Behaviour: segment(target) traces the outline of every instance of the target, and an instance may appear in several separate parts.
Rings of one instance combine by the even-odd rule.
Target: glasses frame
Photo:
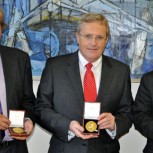
[[[103,36],[101,35],[94,36],[91,34],[82,34],[79,32],[77,33],[88,41],[90,41],[94,39],[99,42],[103,42],[101,41],[108,39]]]

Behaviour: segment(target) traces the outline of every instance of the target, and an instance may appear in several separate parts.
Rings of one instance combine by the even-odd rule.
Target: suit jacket
[[[141,134],[147,138],[147,143],[144,149],[144,153],[153,153],[153,71],[152,71],[150,72],[149,72],[142,77],[138,90],[134,104],[133,109],[134,123],[135,127]]]
[[[5,83],[6,89],[6,95],[7,101],[8,115],[10,109],[21,110],[25,110],[25,117],[26,117],[30,118],[34,123],[35,121],[34,112],[34,108],[33,106],[35,98],[32,87],[32,80],[31,67],[29,58],[28,54],[24,52],[17,49],[3,46],[0,46],[0,52],[4,74]],[[20,142],[18,148],[18,152],[23,152],[24,150],[22,147],[24,148],[25,148],[25,152],[26,153],[27,153],[26,142],[24,141],[22,142]],[[21,147],[22,150],[19,150]]]
[[[75,137],[70,141],[68,141],[68,133],[70,122],[73,120],[78,120],[82,125],[83,121],[84,99],[82,86],[79,69],[78,52],[67,55],[55,57],[48,60],[45,68],[43,72],[40,84],[38,90],[38,97],[36,105],[36,115],[38,118],[38,123],[44,128],[49,131],[53,133],[50,143],[49,153],[102,153],[115,153],[119,152],[119,144],[117,139],[128,132],[132,124],[130,110],[131,112],[131,104],[132,100],[130,80],[130,71],[128,66],[120,62],[105,56],[103,56],[101,81],[97,99],[98,102],[101,102],[101,112],[111,112],[116,118],[117,131],[117,135],[114,140],[107,134],[105,130],[101,130],[99,138],[87,140],[83,140],[79,138]]]

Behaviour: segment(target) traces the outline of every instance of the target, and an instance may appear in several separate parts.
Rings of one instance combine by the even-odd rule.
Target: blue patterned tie
[[[0,143],[1,143],[5,135],[5,131],[4,130],[0,130]],[[0,104],[0,114],[3,114],[1,105],[1,101]]]

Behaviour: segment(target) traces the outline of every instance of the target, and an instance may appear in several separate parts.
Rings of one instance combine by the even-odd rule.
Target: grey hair
[[[85,23],[97,22],[102,24],[106,26],[107,30],[107,33],[106,34],[108,38],[110,34],[110,30],[108,21],[105,16],[101,15],[103,14],[90,13],[86,13],[88,14],[84,14],[78,22],[77,27],[77,32],[80,32],[81,31],[81,27],[82,23],[83,23],[87,22]]]

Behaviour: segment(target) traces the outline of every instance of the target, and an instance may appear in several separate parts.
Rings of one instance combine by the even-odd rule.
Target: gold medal
[[[93,132],[97,129],[97,125],[94,121],[90,121],[88,122],[87,122],[85,126],[86,128],[89,132]]]
[[[12,129],[13,131],[14,132],[18,134],[22,134],[24,131],[24,129],[22,128],[16,127]]]

